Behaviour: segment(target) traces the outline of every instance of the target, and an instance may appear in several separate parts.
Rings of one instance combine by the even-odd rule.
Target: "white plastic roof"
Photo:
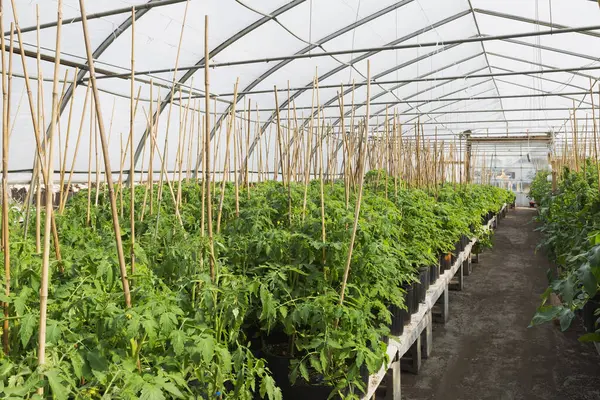
[[[474,133],[517,135],[569,131],[569,108],[580,107],[578,118],[582,125],[590,111],[589,87],[599,78],[600,30],[588,29],[600,23],[600,9],[596,0],[236,0],[86,0],[86,14],[104,13],[101,17],[88,19],[98,69],[119,75],[130,72],[131,42],[131,11],[113,14],[109,11],[138,6],[135,28],[135,67],[140,97],[133,138],[140,155],[152,98],[163,102],[158,134],[161,149],[168,130],[167,169],[174,169],[178,136],[190,93],[194,98],[188,105],[194,110],[204,111],[204,16],[209,15],[209,43],[213,67],[210,72],[211,95],[216,95],[216,119],[230,109],[235,81],[239,79],[238,113],[252,103],[251,141],[265,137],[263,146],[273,146],[274,134],[266,138],[275,109],[274,87],[290,90],[300,124],[310,117],[313,76],[319,76],[319,99],[325,116],[339,127],[340,114],[336,95],[344,84],[347,125],[354,96],[355,116],[365,115],[367,60],[371,62],[371,125],[382,124],[387,108],[390,116],[397,112],[402,123],[413,124],[420,119],[428,136],[437,128],[439,137],[449,139],[468,128]],[[15,179],[22,179],[32,167],[35,143],[20,57],[15,54],[10,109],[13,129],[10,147],[10,169]],[[70,113],[70,89],[75,70],[70,66],[62,66],[61,76],[68,72],[60,124],[62,152],[70,114],[71,126],[66,166],[70,169],[79,125],[84,126],[79,153],[74,165],[75,171],[87,171],[90,142],[90,111],[83,111],[87,72],[81,70]],[[123,76],[98,79],[105,125],[109,131],[112,169],[119,169],[119,155],[129,133],[129,81]],[[36,51],[36,5],[42,27],[39,46],[43,55],[54,56],[56,27],[43,27],[56,21],[57,0],[15,0],[25,50]],[[87,63],[80,21],[79,0],[63,0],[62,60],[78,64]],[[50,120],[53,63],[42,60],[39,73],[44,79],[39,92],[36,81],[32,80],[33,93],[44,112],[41,131],[46,131]],[[556,34],[459,43],[449,42],[486,36],[508,35],[556,30]],[[14,20],[11,1],[4,0],[4,29],[8,47],[10,26]],[[288,91],[278,92],[282,123],[288,124]],[[181,85],[169,120],[168,102],[172,81]],[[402,45],[403,49],[324,55],[333,51],[360,50]],[[29,76],[39,76],[35,58],[26,58]],[[588,27],[580,32],[560,33],[563,29]],[[137,167],[147,168],[148,161],[138,157]],[[315,57],[282,59],[308,53]],[[196,146],[198,133],[195,127],[191,146]],[[176,65],[180,36],[182,49]],[[353,95],[349,89],[354,81],[357,85]],[[570,71],[548,73],[556,68]],[[156,84],[151,92],[149,80]],[[261,62],[272,57],[277,61]]]

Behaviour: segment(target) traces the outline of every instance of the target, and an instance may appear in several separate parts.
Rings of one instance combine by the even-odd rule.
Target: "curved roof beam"
[[[585,54],[583,54],[553,47],[534,44],[529,43],[514,39],[500,39],[503,41],[510,43],[539,49],[558,53],[575,57],[577,57],[593,61],[600,61],[600,57],[595,57]]]
[[[337,146],[333,154],[334,157],[337,157],[337,155],[342,146],[343,142],[344,141],[340,141]],[[447,107],[462,100],[457,100],[432,110],[438,110],[442,108]],[[435,100],[438,101],[448,96],[451,96],[455,94],[461,90],[444,95]],[[480,92],[475,95],[476,96],[487,93],[496,89],[487,89],[487,90]],[[484,82],[481,82],[472,86],[473,87],[477,86],[484,83],[488,83],[492,80],[490,79]],[[425,105],[433,101],[427,101],[418,105],[421,106]],[[409,128],[405,133],[411,132],[415,128]],[[413,120],[412,118],[409,122]],[[406,123],[401,124],[405,125]]]
[[[134,6],[125,7],[85,15],[87,20],[91,20],[126,13],[130,13]],[[144,4],[135,5],[136,10],[140,11],[144,10],[148,11],[149,9],[183,2],[188,0],[151,0]],[[80,22],[82,21],[82,17],[77,17],[73,18],[62,20],[62,25],[65,25]],[[41,30],[58,26],[56,21],[54,22],[44,23],[39,26],[40,30]],[[32,32],[37,31],[37,26],[28,26],[30,27],[21,28],[21,33]],[[10,31],[4,32],[4,36],[10,35]],[[18,33],[15,29],[14,34]]]
[[[464,87],[453,91],[435,99],[425,101],[412,108],[421,107],[430,103],[438,101],[446,97],[454,95],[463,91],[465,89]],[[490,78],[474,84],[469,87],[472,88],[491,82],[494,79]],[[414,121],[423,116],[425,116],[429,113],[425,112],[412,118],[403,123],[408,124]],[[386,109],[384,107],[376,112],[373,116],[381,114]],[[454,103],[454,100],[453,103],[448,104],[441,107],[442,108]],[[416,94],[405,99],[413,98]],[[480,95],[482,93],[479,93],[472,97]],[[487,69],[487,66],[480,69]],[[489,92],[489,90],[482,92],[483,93]],[[499,110],[500,113],[503,110]],[[460,99],[456,102],[461,101]],[[444,123],[440,123],[441,125]]]
[[[590,89],[588,88],[580,86],[579,86],[569,82],[563,82],[555,80],[549,78],[539,77],[537,76],[534,78],[549,82],[568,87],[576,88],[583,91],[588,90]],[[492,66],[492,68],[506,72],[514,72],[513,70],[501,67]]]
[[[496,17],[506,19],[537,25],[543,26],[556,29],[570,29],[571,27],[559,24],[536,20],[523,17],[511,14],[509,14],[478,8],[473,8],[474,13]],[[575,32],[578,34],[588,35],[593,37],[600,38],[600,34],[595,32],[589,31],[583,31],[581,32]]]
[[[538,88],[534,88],[530,86],[526,85],[519,84],[514,82],[506,81],[507,80],[498,79],[500,82],[511,85],[539,92],[545,94],[550,94],[555,96],[560,97],[573,101],[580,101],[580,99],[575,98],[571,97],[568,95],[561,95],[561,94],[543,90]],[[581,92],[582,94],[587,93],[590,89],[586,89]],[[582,101],[582,105],[584,103],[588,105],[591,105],[591,103]]]
[[[100,45],[96,48],[92,54],[93,59],[99,58],[113,42],[131,26],[132,22],[132,16],[129,16],[126,20],[121,23],[112,33],[108,35]],[[59,105],[58,115],[59,119],[66,108],[72,97],[78,84],[88,71],[81,69],[78,73],[74,82],[70,83]],[[149,7],[150,3],[155,3],[159,4],[160,0],[149,0],[145,7],[136,11],[135,16],[136,20],[144,16],[152,7]],[[46,130],[45,138],[50,134],[51,124],[49,124]],[[36,168],[37,158],[34,158],[34,171]],[[131,13],[132,7],[128,9]],[[169,4],[174,3],[171,0]]]
[[[128,30],[132,23],[132,18],[130,15],[126,20],[121,23],[113,32],[108,35],[105,39],[95,50],[92,55],[94,59],[99,58],[117,38],[127,30]],[[59,118],[70,100],[79,81],[84,78],[87,73],[87,70],[80,70],[75,81],[75,84],[70,84],[66,91],[60,104],[59,113]],[[136,20],[144,16],[152,7],[146,7],[135,11],[135,16]],[[159,1],[157,0],[151,0],[145,5],[147,6],[152,3]],[[128,9],[130,13],[133,6]]]
[[[571,87],[584,91],[589,90],[586,88],[575,85],[554,80],[540,77],[542,80],[554,83]],[[492,69],[496,69],[508,72],[515,72],[509,69],[498,67],[492,66]],[[453,113],[455,111],[449,111],[444,113],[440,113],[436,118],[444,115]],[[373,114],[373,115],[377,115],[386,109],[383,109]],[[494,111],[501,112],[507,111],[503,109]],[[504,83],[508,83],[505,80],[497,79]],[[443,124],[445,122],[434,121]],[[429,115],[429,113],[424,113],[425,116]],[[415,119],[409,120],[411,121]]]
[[[209,57],[214,57],[239,39],[282,14],[305,2],[307,0],[293,0],[274,11],[268,15],[264,16],[253,23],[247,26],[223,42],[210,52]],[[196,71],[204,67],[205,61],[204,56],[196,63],[194,68],[188,69],[184,75],[177,81],[176,86],[188,81]],[[137,145],[134,157],[134,162],[136,164],[143,150],[143,145],[149,133],[149,127],[144,132]],[[155,121],[161,112],[162,113],[175,94],[175,91],[171,91],[161,102],[158,109],[153,117]],[[214,134],[214,129],[211,135],[211,139]],[[229,106],[227,110],[231,108]]]
[[[481,32],[477,18],[471,0],[467,0],[470,9],[472,14],[473,19],[478,35],[481,36]],[[486,62],[490,73],[492,73],[492,71],[488,57],[486,51],[485,44],[482,42],[480,42],[481,48],[485,55]],[[498,96],[500,96],[500,92],[496,81],[494,78],[493,82],[497,92]],[[500,100],[500,105],[503,111],[504,107],[502,101]],[[502,111],[505,121],[506,123],[506,114]]]
[[[456,78],[430,87],[421,91],[415,93],[403,98],[402,100],[405,101],[415,97],[453,81],[460,78]],[[387,105],[375,113],[371,115],[371,118],[380,116],[382,112],[389,108]],[[492,79],[490,78],[477,83],[470,87],[475,87],[485,83],[489,83]],[[414,107],[409,105],[409,109],[418,109],[420,106],[428,104],[430,102],[425,102]],[[489,67],[486,66],[470,72],[469,74],[473,74],[481,71]],[[459,89],[459,90],[449,93],[443,96],[449,96],[455,94],[464,90],[464,88]],[[384,122],[368,126],[374,126],[378,128],[385,125],[385,120]],[[333,127],[338,124],[342,120],[340,118],[330,125]],[[370,98],[373,100],[381,96],[381,93],[377,95]],[[416,117],[404,123],[406,124],[415,119],[420,117],[420,114],[419,117]],[[323,135],[321,141],[325,140],[328,135]],[[345,119],[349,115],[347,111],[344,116]],[[311,155],[315,153],[317,150],[316,148],[312,151]],[[306,124],[307,120],[306,118],[303,124],[303,128]],[[352,109],[348,112],[352,113]],[[333,130],[330,134],[334,134]],[[400,102],[396,103],[400,105]],[[439,123],[442,125],[444,123]],[[425,115],[425,113],[421,115]]]
[[[352,23],[326,36],[295,53],[295,55],[299,55],[306,54],[318,47],[340,36],[353,30],[358,27],[387,14],[416,0],[402,0]],[[262,74],[247,86],[242,92],[248,92],[257,86],[274,73],[293,61],[293,59],[289,59],[280,62]],[[279,107],[281,109],[287,106],[288,102],[297,97],[302,93],[312,87],[312,81],[307,87],[295,92],[290,99],[286,99]],[[220,117],[213,128],[211,135],[212,139],[218,127],[223,121],[225,117],[230,111],[230,106]],[[347,64],[343,64],[331,71],[329,76],[344,69],[349,66],[352,66],[352,61]],[[255,147],[258,142],[255,137],[248,151],[247,158],[251,155]],[[238,96],[238,102],[244,98],[246,94]],[[199,160],[195,170],[198,170],[201,160]],[[264,126],[263,126],[259,139],[264,131]],[[272,113],[271,119],[276,114]]]
[[[464,16],[470,14],[469,9],[442,20],[434,24],[411,33],[403,37],[393,41],[382,47],[393,46],[417,37],[422,34],[449,23]],[[341,65],[318,77],[319,81],[322,81],[347,68],[374,55],[379,53],[382,50],[373,50],[375,51],[370,51],[353,59],[345,65]],[[276,113],[274,111],[261,128],[260,134],[255,137],[248,151],[247,158],[251,155],[265,130],[275,117]],[[288,102],[292,101],[306,91],[312,89],[312,81],[301,90],[296,91],[290,98],[285,100],[279,106],[279,111],[287,107]],[[334,97],[323,104],[332,104],[338,97]],[[451,46],[455,46],[459,44],[452,44],[444,47],[441,51],[447,50]],[[373,77],[372,80],[377,78]],[[348,90],[345,94],[349,93]],[[439,54],[440,50],[437,51]]]
[[[550,69],[559,70],[560,68],[546,64],[536,62],[518,58],[494,52],[488,52],[488,54],[497,57],[509,60],[528,64],[540,67]],[[594,76],[586,74],[580,73],[582,72],[569,71],[569,73],[578,76],[590,79],[597,79]]]
[[[484,55],[482,51],[473,55],[447,65],[417,77],[417,79],[423,78],[435,74],[444,70],[471,60]],[[455,46],[456,45],[451,45],[452,47],[442,49],[442,51],[427,54],[401,64],[379,74],[380,77],[393,72],[398,69],[401,69],[409,65],[422,60],[434,54],[438,54]],[[349,116],[352,112],[362,107],[366,106],[366,101],[357,105],[352,109],[345,113],[345,116]],[[405,82],[388,89],[389,93],[403,87],[413,82]],[[383,91],[370,98],[374,100],[386,94],[387,93]],[[372,114],[373,115],[378,115],[386,109],[384,108]],[[463,79],[463,77],[457,77],[454,79],[446,80],[450,82],[460,79]],[[341,120],[339,119],[333,124],[336,125]],[[410,110],[417,107],[409,107]],[[474,74],[473,72],[464,75]]]

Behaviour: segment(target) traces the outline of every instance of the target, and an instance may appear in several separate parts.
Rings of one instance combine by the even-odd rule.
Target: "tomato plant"
[[[182,184],[178,218],[166,185],[159,203],[157,185],[147,194],[144,187],[123,190],[123,216],[129,216],[129,196],[135,195],[136,216],[135,243],[136,269],[130,276],[133,308],[124,307],[109,204],[103,191],[87,222],[87,190],[71,198],[63,215],[56,215],[63,260],[52,260],[49,296],[47,346],[48,361],[44,370],[36,370],[40,254],[36,253],[33,232],[24,237],[20,211],[11,213],[12,293],[1,299],[10,305],[10,352],[0,360],[0,392],[5,399],[34,398],[35,388],[45,386],[55,399],[89,399],[112,398],[157,400],[171,398],[222,398],[275,400],[282,398],[267,361],[269,354],[288,357],[291,382],[329,385],[346,398],[355,398],[364,388],[363,373],[377,371],[386,361],[384,338],[389,334],[389,304],[404,307],[402,285],[418,279],[418,268],[436,263],[440,252],[448,252],[462,235],[478,235],[482,214],[497,212],[512,195],[498,188],[470,185],[422,189],[388,186],[387,190],[367,177],[345,300],[340,304],[340,292],[357,198],[354,192],[347,194],[342,181],[324,185],[322,219],[320,181],[310,182],[307,188],[297,183],[264,182],[240,189],[238,216],[234,186],[226,183],[220,231],[215,234],[216,278],[209,276],[209,242],[202,230],[201,186],[196,181]],[[123,242],[132,241],[127,217],[121,221]],[[154,211],[140,215],[149,195],[154,197]],[[221,187],[213,192],[214,205],[219,203]]]

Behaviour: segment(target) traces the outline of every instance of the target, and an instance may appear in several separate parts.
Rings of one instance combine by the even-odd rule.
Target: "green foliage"
[[[130,274],[133,308],[125,308],[108,199],[103,191],[87,225],[87,191],[80,192],[70,200],[63,216],[56,216],[61,240],[62,261],[51,260],[46,364],[42,370],[36,369],[37,335],[39,320],[40,255],[35,252],[34,231],[24,237],[20,213],[14,210],[11,216],[12,293],[2,300],[10,304],[11,351],[0,360],[0,394],[4,399],[31,398],[39,386],[56,399],[76,398],[167,399],[220,396],[233,399],[281,399],[281,395],[261,354],[274,352],[292,357],[290,376],[293,381],[326,384],[350,398],[363,390],[362,371],[376,372],[386,360],[384,337],[389,334],[389,304],[404,306],[401,285],[417,279],[417,268],[438,262],[438,254],[450,251],[461,235],[479,235],[482,214],[497,212],[510,197],[508,193],[492,187],[444,185],[434,190],[395,188],[390,177],[388,189],[370,182],[365,189],[345,300],[340,304],[340,289],[347,256],[357,194],[345,192],[343,183],[326,183],[323,194],[325,241],[322,236],[320,181],[287,187],[277,182],[265,182],[240,189],[238,217],[233,186],[226,184],[220,232],[215,234],[216,280],[209,277],[209,241],[202,233],[202,187],[196,182],[184,183],[181,188],[180,224],[168,186],[162,187],[162,200],[158,202],[158,185],[148,194],[142,186],[134,190],[136,213],[135,272]],[[123,188],[122,240],[127,250],[132,242],[128,219],[130,190]],[[264,339],[280,332],[288,341],[281,347],[265,345]],[[218,186],[213,194],[213,204],[218,204],[221,193]],[[149,214],[149,196],[153,196],[153,212]]]
[[[560,273],[558,277],[554,277],[549,272],[550,286],[542,297],[542,303],[532,321],[532,326],[559,318],[562,330],[567,330],[574,317],[574,311],[580,309],[597,294],[600,277],[600,198],[598,188],[596,166],[588,160],[585,169],[577,173],[565,168],[559,177],[557,191],[553,194],[551,186],[547,179],[548,172],[539,172],[533,181],[530,196],[538,203],[539,213],[537,218],[542,224],[539,230],[544,234],[540,247],[544,248],[551,259],[559,265]],[[551,293],[557,293],[563,305],[555,306],[546,305]],[[584,340],[592,340],[598,336],[588,335]]]

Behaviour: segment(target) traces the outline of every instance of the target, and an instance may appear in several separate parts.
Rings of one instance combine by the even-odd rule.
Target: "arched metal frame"
[[[466,0],[468,9],[387,44],[392,46],[415,37],[467,15],[471,14],[479,36],[483,36],[480,31],[477,14],[559,29],[571,29],[566,26],[548,22],[529,19],[524,17],[476,8],[472,7],[471,0]],[[415,0],[402,0],[344,27],[314,43],[307,46],[294,54],[305,54],[358,27],[413,2]],[[265,15],[232,36],[210,52],[210,58],[215,56],[242,37],[268,22],[304,3],[307,0],[293,0],[269,14]],[[535,48],[598,62],[599,58],[562,49],[529,43],[514,39],[503,39],[508,43]],[[131,15],[115,29],[98,47],[93,54],[94,58],[99,58],[113,42],[131,26],[132,20]],[[483,42],[481,42],[482,52],[472,57],[484,56],[490,73],[495,69],[511,71],[491,65],[488,55],[500,57],[546,68],[557,69],[557,67],[520,59],[509,56],[487,51]],[[378,52],[374,51],[357,57],[331,70],[319,77],[320,82],[347,68],[353,68],[355,64],[372,56]],[[182,2],[187,0],[150,0],[136,9],[136,19],[140,18],[153,8]],[[285,60],[270,68],[245,88],[243,92],[250,91],[274,73],[293,60]],[[70,84],[60,105],[61,114],[67,106],[77,86],[86,75],[87,70],[80,70],[74,84]],[[199,69],[204,67],[205,60],[201,59],[196,64],[197,68],[189,69],[177,82],[177,86],[185,83]],[[251,155],[262,135],[275,116],[275,111],[261,128],[260,132],[254,139],[251,147],[248,151],[247,158]],[[312,82],[294,93],[289,99],[282,102],[279,106],[280,110],[285,109],[288,103],[312,88]],[[500,96],[497,81],[523,87],[529,90],[541,91],[537,89],[492,77],[496,93]],[[143,148],[143,144],[148,134],[147,128],[136,147],[135,161],[137,162]],[[95,17],[125,13],[131,8],[123,8],[94,14]],[[156,113],[155,118],[164,110],[171,99],[171,93],[162,102]],[[211,139],[231,108],[230,105],[227,111],[222,114],[211,133]],[[386,74],[418,61],[419,57],[385,71]],[[571,75],[591,78],[598,83],[598,78],[572,70]],[[385,89],[371,98],[375,99],[404,85],[400,85],[392,89]],[[600,33],[585,31],[576,33],[593,37],[600,38]],[[461,44],[454,44],[432,53],[436,54]],[[500,108],[497,112],[502,112],[506,121],[505,111],[500,98]],[[331,104],[336,101],[337,97],[328,100],[323,104]],[[373,113],[374,117],[384,112],[383,108]],[[55,26],[55,23],[44,24],[42,28]],[[550,79],[538,77],[538,79],[559,83]],[[238,97],[238,102],[243,100],[245,93]],[[585,95],[580,101],[580,105],[585,103]],[[440,86],[433,85],[424,92]],[[78,22],[76,18],[67,23]],[[439,71],[432,71],[427,75],[431,75]],[[350,93],[351,89],[347,89],[344,94]],[[440,118],[430,116],[430,120]],[[409,109],[418,109],[418,105]],[[407,97],[412,98],[420,93]],[[379,77],[373,77],[374,82]],[[11,32],[4,32],[5,36]],[[439,108],[450,106],[447,104]],[[30,27],[23,30],[34,29]],[[573,85],[566,85],[574,87],[580,87]]]
[[[393,46],[417,37],[422,34],[447,24],[467,15],[471,12],[469,11],[463,11],[429,26],[416,31],[404,36],[389,43],[385,46]],[[319,82],[332,76],[348,67],[365,60],[380,52],[378,51],[370,51],[353,59],[345,65],[341,65],[319,77]],[[254,139],[246,157],[250,157],[268,126],[275,119],[276,112],[273,112],[267,121],[263,125],[258,135]],[[312,89],[313,82],[310,82],[301,90],[296,91],[290,98],[283,101],[279,108],[281,110],[287,107],[288,103],[296,98],[308,90]],[[431,52],[426,56],[424,55],[408,61],[402,65],[406,66],[411,64],[434,54],[437,54],[459,45],[453,44],[442,47],[442,49]],[[336,101],[336,96],[323,103],[323,105],[329,105]],[[396,66],[389,70],[384,71],[386,75],[395,69],[400,69]],[[344,91],[343,95],[350,93],[353,88],[349,88]],[[372,81],[376,80],[378,76],[373,76]]]

